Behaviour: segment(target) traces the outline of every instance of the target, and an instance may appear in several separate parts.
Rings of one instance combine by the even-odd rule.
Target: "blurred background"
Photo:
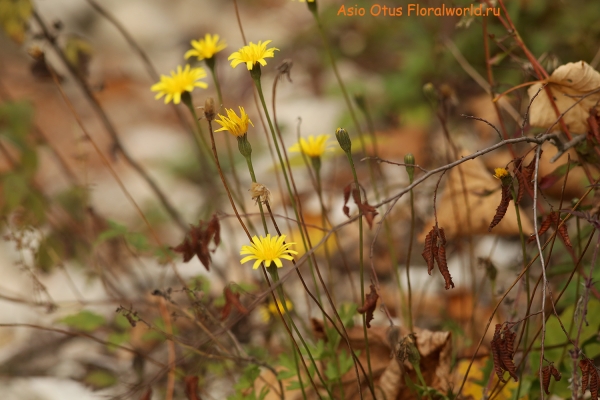
[[[252,81],[243,64],[232,70],[226,56],[245,45],[236,14],[236,6],[247,42],[269,41],[279,50],[262,70],[266,100],[272,110],[272,86],[282,60],[293,61],[291,73],[277,82],[276,114],[287,148],[297,142],[298,136],[329,134],[334,149],[323,158],[324,193],[333,225],[348,221],[342,212],[343,188],[353,179],[333,134],[340,125],[354,135],[352,122],[314,19],[305,2],[285,0],[210,0],[0,0],[0,159],[2,234],[0,249],[0,393],[1,399],[48,399],[139,398],[154,384],[154,399],[162,398],[165,384],[164,364],[149,362],[144,356],[166,363],[168,351],[164,336],[147,326],[165,329],[165,303],[187,297],[181,281],[196,289],[207,307],[224,305],[223,288],[234,281],[246,293],[260,293],[261,275],[238,262],[239,247],[247,242],[215,177],[198,155],[191,132],[194,123],[184,106],[156,101],[150,86],[182,64],[191,40],[218,33],[229,45],[216,56],[216,70],[224,96],[220,109],[244,106],[255,126],[249,133],[258,180],[271,188],[276,215],[293,214],[282,191],[267,140],[262,113],[254,101]],[[497,18],[465,17],[370,16],[368,11],[375,1],[318,0],[319,13],[329,45],[351,98],[366,101],[371,124],[360,114],[364,131],[372,130],[377,140],[367,138],[364,150],[356,144],[355,160],[372,205],[377,203],[364,156],[376,153],[380,158],[401,163],[405,154],[412,151],[418,164],[429,170],[443,164],[448,150],[442,129],[444,124],[463,155],[495,143],[499,138],[487,125],[460,117],[473,114],[495,125],[500,123],[489,94],[484,29],[488,32],[495,93],[501,93],[521,83],[536,80],[532,68]],[[523,41],[549,73],[566,62],[586,61],[595,69],[600,63],[600,9],[594,1],[512,0],[505,5]],[[459,236],[475,236],[479,232],[458,232],[450,266],[458,288],[447,296],[441,276],[429,277],[420,254],[424,232],[414,247],[414,289],[419,297],[418,326],[471,330],[472,310],[481,309],[477,317],[487,318],[495,294],[482,295],[478,307],[470,290],[473,277],[461,268],[468,251]],[[208,272],[196,258],[186,264],[168,248],[182,242],[187,226],[209,218],[216,212],[222,221],[222,239]],[[404,197],[394,210],[393,243],[395,257],[387,253],[385,240],[376,243],[375,267],[384,285],[393,285],[395,272],[406,256],[410,215]],[[515,275],[521,246],[509,227],[498,236],[477,236],[476,255],[490,258],[499,270],[498,291]],[[202,382],[202,398],[221,399],[230,395],[235,368],[202,365],[196,361],[181,365],[186,374],[226,377]],[[301,156],[290,154],[307,223],[320,225],[320,206]],[[270,342],[269,353],[282,347],[268,339],[270,327],[253,312],[231,328],[242,343],[258,347]],[[501,113],[509,133],[517,132],[529,100],[524,87],[507,96]],[[435,181],[430,181],[416,193],[418,232],[429,230]],[[404,167],[376,163],[376,179],[386,179],[386,198],[408,184]],[[238,173],[242,194],[251,187],[244,161],[232,140],[233,162],[225,166],[229,178]],[[340,299],[352,301],[347,284],[341,265],[328,278]],[[355,228],[340,231],[341,243],[351,265],[357,260]],[[491,171],[511,159],[499,152],[468,168]],[[217,94],[209,72],[207,89],[196,89],[191,95],[196,107]],[[470,1],[415,1],[423,7],[471,5]],[[341,6],[367,9],[364,17],[338,15]],[[299,313],[319,313],[297,294],[294,303]],[[174,323],[182,338],[194,338],[191,322]],[[581,196],[584,186],[574,178],[566,198]],[[216,133],[217,146],[223,158],[227,153],[226,133]],[[386,299],[396,317],[400,317],[399,293]],[[258,212],[249,194],[244,201],[248,213]],[[422,91],[427,82],[433,84],[435,102]],[[289,292],[302,293],[299,282],[289,279]],[[385,6],[406,8],[409,2],[388,0]],[[147,323],[130,326],[136,311]],[[179,380],[175,398],[186,398]],[[176,210],[177,219],[165,209],[165,201]],[[73,108],[62,98],[53,73]],[[319,229],[313,229],[315,243],[324,236]],[[290,237],[299,243],[298,233],[290,227]],[[560,195],[561,182],[548,190]],[[444,306],[454,322],[444,321]],[[478,268],[477,280],[486,275],[483,268]],[[74,68],[85,83],[72,74]]]

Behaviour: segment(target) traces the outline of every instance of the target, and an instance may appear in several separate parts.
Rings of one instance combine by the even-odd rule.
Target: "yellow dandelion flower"
[[[277,310],[278,307],[282,314],[285,314],[285,309],[282,304],[280,300],[277,300],[277,306],[274,302],[270,302],[267,306],[259,306],[258,309],[259,314],[262,320],[266,323],[271,319],[271,316],[276,316],[279,314]],[[285,305],[288,311],[292,310],[293,307],[291,302],[289,300],[285,300]]]
[[[509,175],[508,171],[504,168],[495,168],[494,173],[495,171],[494,177],[498,179],[501,179],[508,176]]]
[[[274,48],[266,49],[267,45],[272,41],[268,40],[264,42],[260,41],[256,44],[252,43],[241,48],[236,52],[232,53],[227,59],[231,61],[231,65],[233,68],[242,63],[246,63],[247,69],[251,71],[255,63],[259,63],[264,67],[267,63],[264,58],[270,57],[274,57],[274,51],[280,49]]]
[[[206,71],[202,68],[192,68],[187,64],[184,70],[181,66],[177,66],[177,71],[171,71],[171,76],[161,75],[160,81],[152,86],[150,90],[158,92],[154,99],[159,99],[166,95],[164,102],[166,104],[173,100],[174,104],[179,104],[181,101],[181,95],[185,92],[191,92],[196,86],[205,89],[209,86],[203,82],[198,82],[198,80],[207,77]]]
[[[227,117],[220,114],[217,115],[220,119],[215,119],[215,122],[219,123],[223,127],[215,131],[216,132],[223,131],[227,130],[236,137],[240,137],[246,134],[248,130],[248,124],[254,126],[245,111],[243,107],[239,106],[240,112],[240,116],[237,115],[233,109],[225,109],[227,113]]]
[[[192,40],[191,44],[193,48],[187,51],[184,56],[186,60],[187,59],[193,57],[197,57],[198,61],[205,59],[211,59],[214,55],[227,47],[226,41],[220,39],[219,34],[211,35],[207,33],[203,39],[196,40]]]
[[[240,253],[240,255],[249,255],[241,259],[240,263],[243,264],[251,260],[256,260],[253,266],[253,269],[257,269],[261,262],[265,262],[265,266],[269,267],[273,261],[278,268],[282,267],[281,259],[293,260],[292,254],[299,254],[295,251],[288,248],[295,243],[284,243],[286,235],[276,236],[271,237],[268,233],[266,237],[261,236],[260,238],[254,236],[250,246],[242,246]]]
[[[331,135],[327,135],[319,135],[318,136],[310,135],[307,140],[303,138],[300,138],[300,141],[288,149],[291,152],[302,152],[310,157],[320,157],[323,153],[332,149],[328,147],[327,141]]]

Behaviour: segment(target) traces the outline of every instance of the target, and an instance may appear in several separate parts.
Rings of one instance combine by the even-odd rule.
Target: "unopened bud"
[[[204,109],[204,114],[207,121],[213,121],[215,117],[215,113],[214,98],[210,97],[206,99]]]
[[[351,141],[349,137],[348,132],[343,128],[337,128],[337,129],[335,133],[337,140],[340,146],[345,153],[350,154],[351,150]]]
[[[430,82],[429,82],[424,85],[422,89],[425,96],[430,103],[433,108],[437,108],[438,98],[438,93],[434,85]]]
[[[414,178],[414,169],[415,159],[413,153],[409,153],[404,156],[404,161],[406,170],[408,174],[410,183],[412,183]]]
[[[307,0],[307,5],[312,14],[316,14],[317,12],[317,0]]]

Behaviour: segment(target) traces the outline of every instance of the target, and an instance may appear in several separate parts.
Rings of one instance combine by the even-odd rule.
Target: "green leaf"
[[[108,371],[97,369],[99,370],[94,370],[87,374],[83,380],[86,384],[91,386],[97,389],[101,389],[113,386],[118,382],[118,380],[115,375]]]
[[[260,369],[256,364],[251,364],[244,368],[242,375],[238,381],[233,387],[237,390],[243,390],[248,389],[254,386],[254,382],[260,374]]]
[[[107,349],[109,352],[113,352],[117,350],[118,346],[129,341],[130,339],[130,332],[113,332],[108,335],[107,340]]]
[[[14,173],[9,173],[4,176],[2,180],[4,199],[6,206],[6,212],[8,213],[14,210],[23,203],[25,198],[31,193],[25,177],[20,174]]]
[[[0,137],[4,137],[20,150],[22,151],[28,148],[27,136],[31,130],[32,120],[33,122],[33,107],[28,101],[19,101],[17,102],[7,102],[0,105]]]
[[[83,310],[77,314],[71,315],[64,318],[59,321],[74,329],[85,332],[91,332],[102,326],[106,324],[106,321],[104,317],[98,314],[92,312],[88,310]]]

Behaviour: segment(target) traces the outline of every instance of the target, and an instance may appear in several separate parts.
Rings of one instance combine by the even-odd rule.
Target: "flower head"
[[[263,66],[267,64],[264,58],[270,57],[274,57],[274,51],[280,49],[274,48],[267,49],[266,47],[272,40],[268,40],[264,42],[260,41],[256,44],[252,43],[241,48],[236,52],[232,53],[227,59],[231,61],[231,65],[233,68],[242,63],[246,63],[247,69],[252,70],[254,65],[258,62]]]
[[[227,130],[236,137],[240,137],[246,134],[248,129],[248,124],[254,126],[245,111],[243,107],[240,106],[240,116],[237,115],[233,109],[225,109],[227,113],[227,117],[226,117],[218,113],[218,118],[214,120],[223,127],[215,131],[215,132]]]
[[[268,306],[261,306],[258,308],[260,315],[261,319],[265,322],[269,322],[271,315],[275,316],[279,314],[278,313],[277,308],[283,314],[286,312],[285,309],[290,310],[293,308],[291,301],[285,299],[285,308],[280,300],[277,300],[277,305],[273,302],[269,302]]]
[[[305,154],[310,157],[320,157],[324,152],[332,149],[328,147],[327,141],[330,135],[319,135],[318,136],[310,135],[307,140],[303,138],[300,138],[300,141],[294,145],[288,150],[291,152],[301,152]]]
[[[207,76],[206,71],[202,68],[192,68],[187,64],[184,70],[181,66],[177,66],[177,71],[171,71],[171,76],[161,75],[160,81],[152,86],[150,90],[158,92],[154,99],[158,99],[166,95],[164,102],[166,104],[173,100],[174,104],[179,104],[181,101],[181,96],[185,91],[190,92],[196,87],[207,89],[208,85],[203,82],[196,82],[201,79]]]
[[[265,262],[266,267],[269,267],[273,261],[278,268],[282,267],[281,259],[293,260],[292,254],[299,254],[295,251],[288,248],[295,243],[284,243],[286,235],[276,236],[272,237],[268,233],[266,237],[260,237],[254,236],[250,246],[242,246],[240,255],[249,255],[241,259],[240,263],[243,264],[251,260],[256,260],[253,266],[253,269],[257,269],[261,262]]]
[[[214,55],[227,47],[226,41],[220,39],[219,34],[211,35],[207,33],[203,39],[196,40],[192,40],[191,44],[193,48],[187,51],[184,56],[186,60],[187,59],[195,56],[199,61],[205,59],[211,59]]]
[[[509,175],[508,171],[504,168],[495,168],[494,173],[495,171],[494,177],[501,180]]]

